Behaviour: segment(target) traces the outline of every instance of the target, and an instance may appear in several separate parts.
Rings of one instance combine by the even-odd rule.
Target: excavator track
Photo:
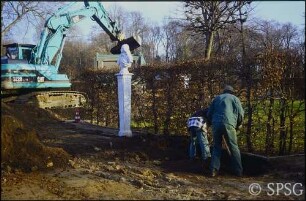
[[[86,93],[82,93],[77,91],[42,91],[40,92],[34,92],[18,96],[14,96],[5,98],[1,98],[3,102],[12,102],[16,104],[31,104],[44,109],[58,109],[73,108],[84,107],[87,101]]]

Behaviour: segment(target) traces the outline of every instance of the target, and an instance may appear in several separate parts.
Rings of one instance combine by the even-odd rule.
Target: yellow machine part
[[[40,108],[47,109],[60,109],[71,108],[84,107],[87,102],[87,98],[85,94],[80,92],[74,91],[47,91],[45,92],[34,92],[29,94],[23,95],[16,97],[14,101],[15,103],[24,104],[33,104]]]

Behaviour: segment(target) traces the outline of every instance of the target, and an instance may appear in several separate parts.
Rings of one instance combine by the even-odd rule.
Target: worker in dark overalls
[[[222,139],[224,138],[227,145],[231,154],[230,156],[231,158],[232,172],[237,176],[242,176],[242,171],[243,171],[240,152],[237,141],[237,137],[236,130],[241,126],[244,115],[244,111],[241,104],[239,98],[234,95],[234,90],[232,86],[227,85],[224,89],[223,93],[215,97],[211,104],[207,115],[208,119],[212,126],[213,136],[213,145],[211,165],[210,164],[211,176],[213,177],[217,175],[220,167],[220,161],[222,145]]]

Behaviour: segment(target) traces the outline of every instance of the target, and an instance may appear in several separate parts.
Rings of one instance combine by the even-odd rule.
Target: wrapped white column
[[[118,85],[118,92],[119,112],[119,125],[120,129],[119,132],[119,136],[132,136],[132,133],[130,128],[131,114],[131,79],[133,74],[132,73],[128,73],[122,74],[119,73],[115,75],[117,75]]]
[[[123,44],[121,48],[121,53],[118,59],[117,64],[118,62],[120,69],[120,73],[116,74],[118,83],[118,92],[119,114],[119,136],[126,136],[131,137],[132,133],[130,128],[131,116],[131,79],[133,74],[129,73],[128,69],[131,65],[133,61],[133,58],[130,52],[129,47],[127,44]]]

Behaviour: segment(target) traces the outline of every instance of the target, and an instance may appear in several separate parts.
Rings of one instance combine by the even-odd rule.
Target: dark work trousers
[[[213,143],[212,158],[210,168],[212,170],[214,169],[218,171],[220,168],[220,162],[222,147],[222,135],[224,135],[227,144],[231,153],[231,162],[233,173],[237,175],[242,175],[242,171],[243,171],[240,152],[237,142],[237,139],[236,130],[232,125],[220,123],[216,123],[212,125],[213,133]]]

